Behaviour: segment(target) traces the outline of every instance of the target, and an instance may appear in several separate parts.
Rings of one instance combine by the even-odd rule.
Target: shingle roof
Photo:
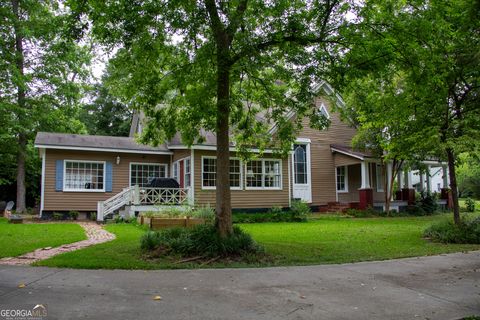
[[[134,138],[128,137],[121,137],[89,135],[55,133],[54,133],[38,132],[35,141],[35,146],[40,147],[49,147],[53,148],[57,147],[64,148],[93,149],[97,149],[100,151],[107,151],[111,150],[127,152],[144,152],[161,153],[170,152],[166,146],[167,145],[161,145],[157,147],[154,147],[137,143]]]

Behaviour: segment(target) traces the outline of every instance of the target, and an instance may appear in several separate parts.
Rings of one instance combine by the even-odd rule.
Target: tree
[[[224,1],[205,0],[196,2],[183,0],[172,1],[113,3],[106,4],[102,1],[91,1],[89,8],[78,6],[77,11],[86,11],[93,22],[95,35],[105,44],[120,47],[111,65],[110,89],[131,106],[144,110],[148,120],[142,141],[157,144],[172,137],[177,131],[181,131],[183,142],[189,145],[202,140],[201,130],[215,131],[217,141],[216,226],[220,236],[226,236],[232,232],[229,174],[229,148],[232,142],[243,153],[253,146],[263,149],[270,147],[283,152],[290,149],[294,133],[304,115],[311,115],[312,121],[319,126],[326,122],[321,117],[311,114],[314,82],[319,81],[335,53],[330,44],[339,41],[338,28],[342,25],[344,12],[349,8],[339,0],[313,1],[250,1],[246,0]],[[276,122],[278,136],[273,143],[267,127]],[[292,123],[284,118],[288,112],[296,112],[298,116]],[[261,111],[267,119],[266,123],[258,120],[256,116]]]
[[[85,125],[89,134],[94,135],[123,136],[128,136],[132,117],[132,112],[126,105],[121,103],[114,97],[110,94],[104,84],[102,83],[94,85],[92,95],[95,99],[90,103],[86,104],[81,110],[80,115],[80,119]]]
[[[479,109],[480,71],[477,66],[480,61],[480,21],[478,17],[478,3],[472,0],[464,0],[452,2],[438,1],[422,1],[406,2],[373,0],[364,2],[358,11],[358,22],[351,37],[356,44],[345,56],[347,74],[351,75],[356,71],[361,77],[375,75],[379,73],[392,74],[403,79],[403,84],[395,93],[395,99],[388,106],[392,111],[389,116],[395,115],[400,122],[412,128],[408,134],[409,144],[405,145],[404,151],[439,155],[448,161],[450,184],[454,207],[454,219],[457,225],[460,221],[455,166],[457,153],[467,150],[477,143],[480,132]],[[369,91],[371,95],[382,95],[381,86]],[[377,114],[371,114],[366,117],[376,118]],[[347,76],[344,80],[348,81],[352,79]]]
[[[74,131],[82,128],[81,123],[69,121],[76,115],[80,90],[78,83],[85,75],[84,67],[89,58],[88,52],[67,38],[70,30],[67,23],[67,16],[57,1],[42,2],[15,0],[8,1],[2,0],[0,4],[0,16],[2,23],[0,30],[0,50],[2,57],[0,64],[0,111],[5,129],[1,136],[1,144],[9,146],[7,152],[15,154],[15,169],[17,189],[16,211],[21,212],[25,211],[25,199],[26,189],[25,182],[27,157],[35,153],[29,151],[28,145],[37,130],[57,130]],[[13,180],[9,176],[4,182]]]

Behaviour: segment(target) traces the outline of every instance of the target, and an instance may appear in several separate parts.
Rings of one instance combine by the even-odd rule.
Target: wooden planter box
[[[205,223],[204,219],[188,218],[154,218],[156,217],[148,218],[143,217],[143,221],[145,225],[149,225],[150,229],[155,230],[174,227],[191,227],[197,225],[203,224]]]

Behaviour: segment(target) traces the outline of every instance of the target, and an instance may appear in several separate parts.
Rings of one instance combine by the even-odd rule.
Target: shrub
[[[79,212],[77,211],[71,210],[73,211],[69,211],[68,214],[68,216],[73,220],[77,220],[79,215]]]
[[[199,225],[192,228],[171,228],[156,232],[152,231],[147,232],[141,239],[141,248],[148,251],[159,250],[163,254],[177,254],[183,256],[196,256],[215,257],[240,256],[248,254],[252,254],[260,252],[261,248],[257,245],[250,235],[244,232],[238,227],[234,225],[233,234],[225,238],[221,238],[213,225]]]
[[[52,214],[53,220],[63,220],[64,215],[61,213],[55,212]]]
[[[212,208],[208,205],[209,206],[202,207],[192,212],[192,217],[200,219],[204,219],[205,221],[210,223],[214,221],[215,217],[215,212],[213,208]]]
[[[452,220],[444,220],[433,224],[424,231],[424,236],[430,238],[432,241],[446,243],[480,244],[480,216],[475,219],[470,219],[466,217],[462,217],[460,224],[456,225]]]
[[[436,211],[438,210],[437,199],[437,194],[427,193],[423,192],[422,191],[421,196],[419,203],[419,207],[424,211],[422,213],[421,210],[419,215],[432,214]]]
[[[474,212],[475,210],[475,201],[471,198],[467,198],[465,201],[466,208],[468,212]]]
[[[380,212],[375,211],[374,209],[370,208],[363,210],[355,209],[351,208],[346,210],[346,214],[353,217],[358,218],[376,217],[381,215]]]
[[[292,202],[291,211],[292,220],[295,221],[305,221],[307,220],[307,216],[311,213],[311,210],[307,203],[302,201],[296,200]]]
[[[97,212],[90,212],[89,216],[90,220],[95,221],[97,220]]]
[[[268,211],[269,214],[276,215],[280,215],[284,213],[282,207],[278,206],[273,206],[275,207],[270,208]]]

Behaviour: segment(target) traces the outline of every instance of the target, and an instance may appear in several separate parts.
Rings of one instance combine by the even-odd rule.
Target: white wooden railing
[[[141,205],[184,205],[188,203],[189,199],[189,189],[183,188],[142,188],[140,191],[140,195],[139,199]]]
[[[134,186],[123,189],[123,191],[104,201],[99,201],[97,204],[97,221],[103,221],[105,217],[111,214],[125,206],[130,205],[184,205],[191,204],[191,196],[189,188],[139,188],[139,186]]]

